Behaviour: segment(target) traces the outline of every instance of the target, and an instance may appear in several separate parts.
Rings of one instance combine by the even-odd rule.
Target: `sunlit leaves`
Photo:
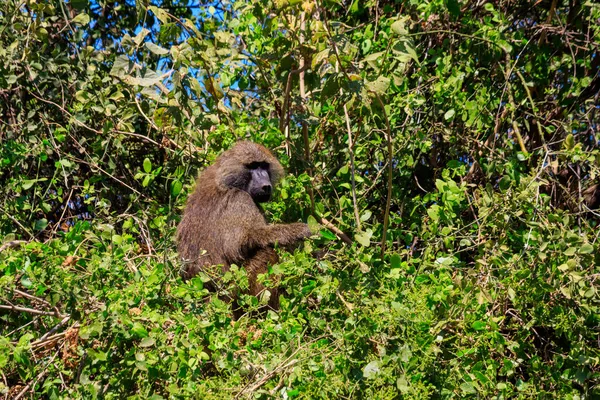
[[[143,168],[146,173],[150,173],[152,168],[152,165],[150,160],[151,159],[145,158],[143,162]]]
[[[80,13],[71,20],[72,23],[77,25],[84,26],[88,24],[90,20],[90,16],[84,13]]]
[[[32,383],[25,396],[49,398],[140,397],[208,398],[260,396],[316,398],[358,398],[505,397],[594,398],[596,391],[598,289],[597,212],[592,203],[600,167],[595,131],[594,74],[598,8],[583,6],[575,13],[559,2],[551,16],[547,7],[532,7],[525,18],[516,2],[486,2],[480,6],[458,1],[395,2],[223,2],[200,8],[151,6],[145,1],[100,4],[74,0],[67,3],[36,1],[23,8],[7,1],[0,18],[0,56],[6,60],[0,79],[2,142],[0,153],[2,244],[21,238],[28,243],[0,251],[0,304],[70,313],[71,320],[4,309],[5,339],[0,338],[0,365],[10,385],[23,388]],[[235,321],[224,297],[250,284],[242,266],[229,270],[220,294],[208,291],[221,269],[184,282],[179,277],[180,259],[176,253],[175,228],[196,175],[240,138],[265,143],[285,165],[287,177],[263,211],[270,222],[307,221],[314,235],[296,249],[275,246],[281,259],[260,278],[281,289],[280,310],[259,311],[262,299],[242,294],[238,303],[248,312]],[[381,253],[387,199],[390,206],[385,253]],[[46,346],[32,344],[58,325]],[[515,126],[520,129],[526,151],[517,142]]]
[[[145,46],[153,53],[157,55],[164,55],[169,53],[169,50],[163,48],[151,42],[145,42]]]
[[[174,180],[171,185],[171,195],[174,197],[178,196],[180,194],[183,187],[183,186],[182,182],[178,180]]]
[[[170,20],[170,18],[167,12],[167,11],[164,10],[158,7],[152,5],[148,7],[148,11],[149,10],[164,24],[168,23]]]
[[[366,247],[370,246],[371,242],[371,239],[373,235],[373,231],[370,229],[365,230],[367,231],[356,233],[354,237],[356,241],[362,245],[362,246]]]
[[[366,82],[365,85],[367,89],[375,93],[380,95],[385,93],[388,88],[390,84],[390,80],[388,77],[380,76],[373,82]]]

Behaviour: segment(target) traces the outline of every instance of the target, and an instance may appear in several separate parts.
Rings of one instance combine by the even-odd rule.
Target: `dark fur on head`
[[[223,272],[228,270],[231,264],[236,264],[244,267],[248,273],[250,285],[250,293],[256,295],[265,289],[257,281],[257,275],[267,272],[268,266],[277,262],[278,256],[272,247],[277,243],[286,246],[310,235],[310,231],[305,223],[279,224],[267,224],[258,202],[247,190],[252,176],[249,165],[253,163],[261,163],[266,164],[270,180],[273,185],[283,176],[283,167],[265,146],[243,140],[222,154],[215,162],[200,174],[194,191],[190,196],[177,231],[178,251],[186,263],[181,273],[185,279],[189,279],[210,265],[221,265]],[[273,306],[277,306],[277,293],[272,293]]]
[[[252,142],[244,141],[237,143],[234,147],[222,154],[216,161],[214,165],[216,168],[216,180],[218,185],[221,190],[227,190],[232,188],[245,189],[250,178],[250,174],[245,165],[253,163],[268,163],[272,185],[276,185],[283,175],[284,171],[281,165],[275,157],[263,146]]]

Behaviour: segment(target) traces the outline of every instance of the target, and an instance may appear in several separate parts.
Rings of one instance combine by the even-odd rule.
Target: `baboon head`
[[[216,163],[216,179],[221,190],[227,190],[231,188],[236,188],[246,191],[256,203],[266,202],[270,200],[273,187],[283,174],[283,169],[281,165],[273,155],[264,147],[255,143],[249,142],[240,142],[220,156]]]

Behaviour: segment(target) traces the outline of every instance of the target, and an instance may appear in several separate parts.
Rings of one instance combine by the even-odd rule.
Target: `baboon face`
[[[238,144],[220,156],[215,165],[216,171],[216,180],[219,188],[226,191],[232,188],[243,190],[248,193],[256,204],[267,202],[271,199],[273,188],[283,173],[281,165],[273,155],[264,147],[251,142],[239,142]]]
[[[265,162],[253,162],[246,165],[247,170],[249,171],[250,177],[246,190],[251,196],[256,203],[268,202],[271,198],[272,186],[269,168],[269,164]]]

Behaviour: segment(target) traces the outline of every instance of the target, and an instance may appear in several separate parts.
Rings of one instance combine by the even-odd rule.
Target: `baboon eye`
[[[262,168],[263,169],[268,169],[268,163],[262,162],[253,162],[249,164],[246,164],[246,167],[251,170]]]

